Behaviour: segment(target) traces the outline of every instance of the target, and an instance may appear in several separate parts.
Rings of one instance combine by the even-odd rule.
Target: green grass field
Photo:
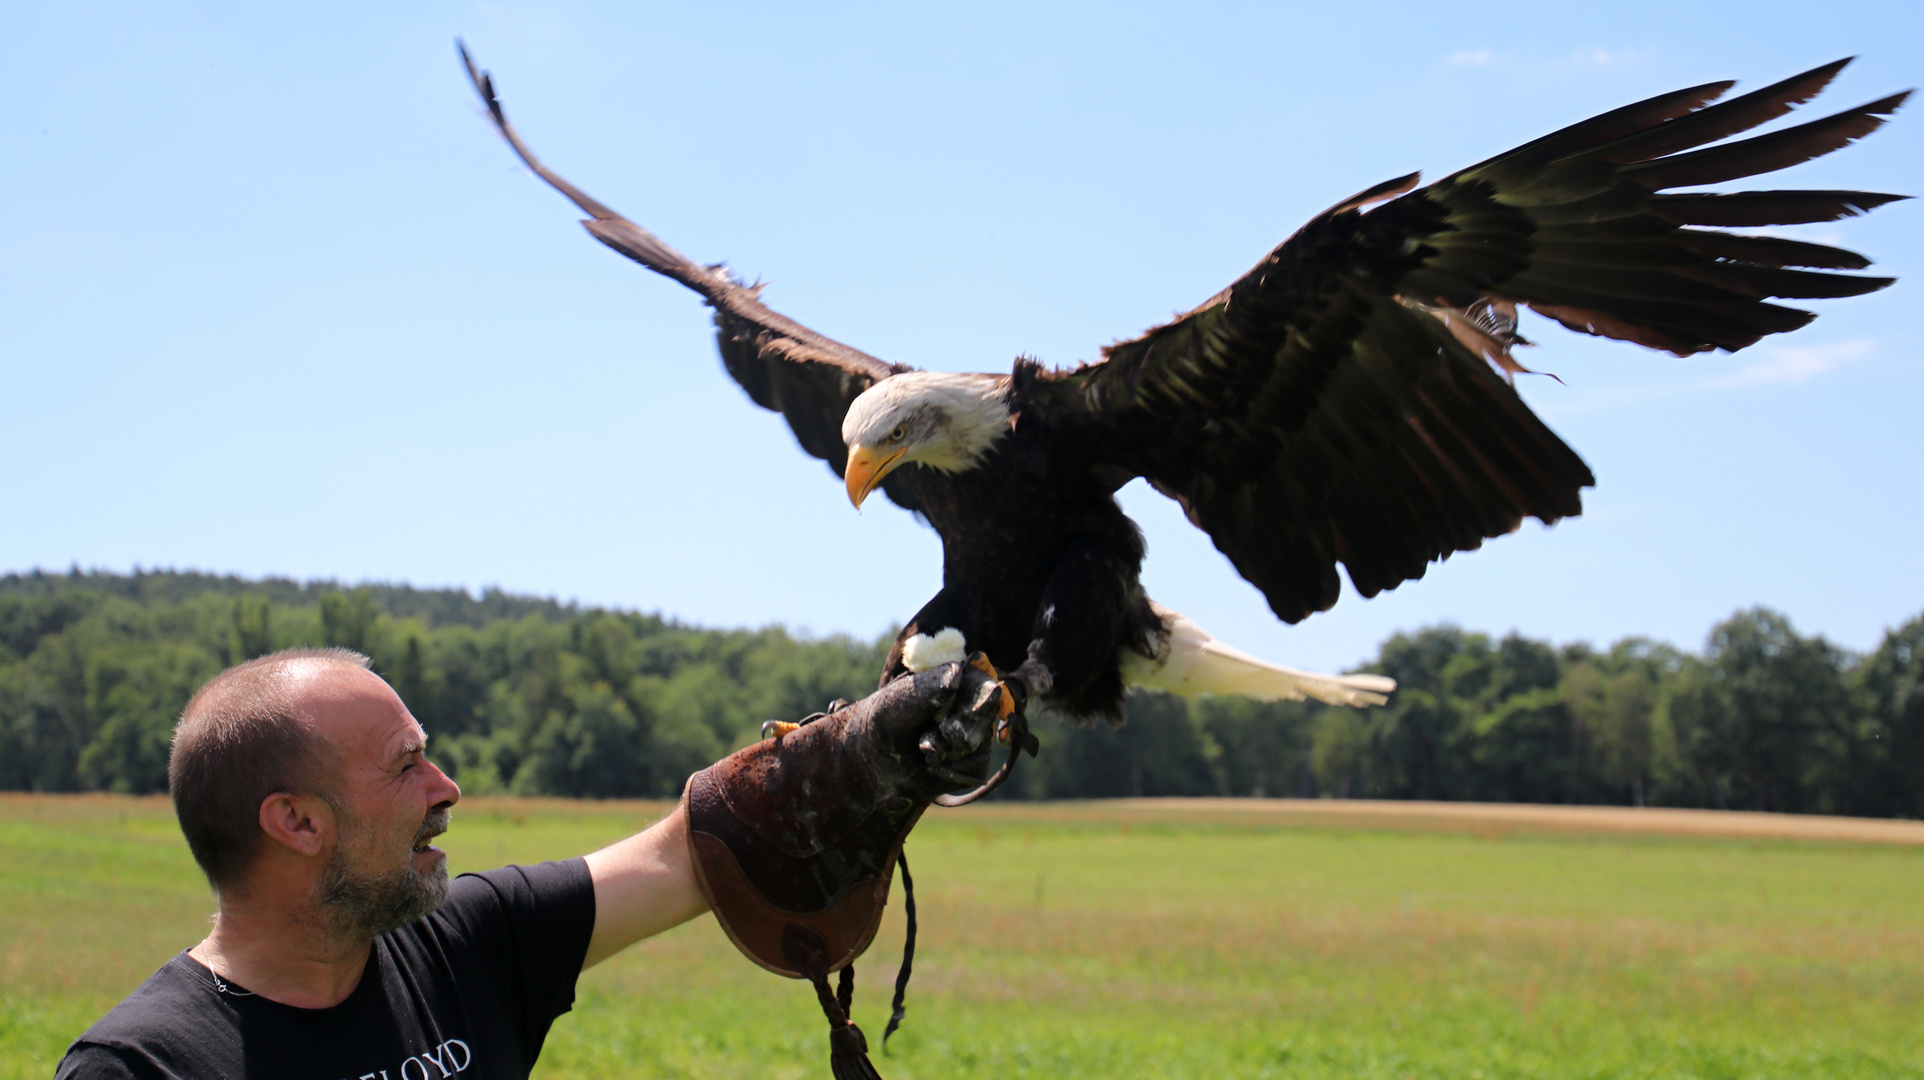
[[[1729,1078],[1924,1077],[1924,848],[1891,844],[1609,835],[1475,824],[1083,806],[932,811],[910,843],[923,931],[907,1026],[877,1064],[888,1080],[985,1077]],[[67,1042],[170,955],[201,937],[211,905],[162,800],[0,797],[0,1079],[48,1076]],[[827,1077],[825,1026],[808,988],[750,966],[706,918],[634,949],[584,976],[575,1012],[556,1023],[538,1077]],[[663,811],[662,805],[473,800],[459,808],[445,843],[454,871],[579,854],[636,829]],[[859,966],[857,1017],[874,1040],[881,1032],[901,939],[899,893],[876,946]]]

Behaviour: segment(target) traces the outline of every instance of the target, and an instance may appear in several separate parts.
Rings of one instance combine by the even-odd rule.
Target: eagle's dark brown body
[[[901,479],[944,542],[944,587],[905,627],[890,653],[881,679],[885,683],[902,674],[902,645],[911,634],[961,629],[971,649],[983,650],[1000,670],[1013,671],[1032,658],[1048,670],[1053,683],[1042,694],[1053,706],[1077,716],[1120,722],[1124,688],[1118,660],[1121,647],[1149,652],[1160,625],[1138,581],[1146,549],[1142,535],[1092,469],[1085,445],[1027,430],[1000,443],[978,469],[954,474],[916,467]]]

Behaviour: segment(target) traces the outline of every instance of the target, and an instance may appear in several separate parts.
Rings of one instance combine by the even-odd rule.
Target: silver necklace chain
[[[254,992],[239,989],[225,982],[210,966],[209,971],[214,981],[217,993],[224,994],[235,997],[256,996]]]

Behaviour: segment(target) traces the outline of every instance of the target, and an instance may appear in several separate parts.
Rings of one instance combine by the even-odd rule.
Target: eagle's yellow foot
[[[770,720],[763,724],[761,734],[764,739],[771,738],[780,739],[787,734],[799,728],[800,724],[789,722]]]
[[[997,738],[1005,747],[1009,742],[1008,727],[1004,722],[1016,709],[1015,698],[985,653],[977,652],[968,659],[968,663],[996,682],[1000,697],[997,715],[998,723]]]

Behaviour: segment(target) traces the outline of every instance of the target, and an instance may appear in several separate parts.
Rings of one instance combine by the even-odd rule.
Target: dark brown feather
[[[1673,247],[1701,256],[1778,267],[1792,266],[1825,269],[1863,269],[1871,266],[1871,260],[1857,253],[1829,246],[1774,237],[1750,236],[1680,228],[1675,235]]]
[[[1496,167],[1535,168],[1538,164],[1576,153],[1687,115],[1719,97],[1736,83],[1732,80],[1725,80],[1657,95],[1571,125],[1477,164],[1464,172],[1476,173]]]
[[[1649,190],[1714,184],[1786,168],[1833,152],[1876,130],[1910,96],[1908,91],[1823,119],[1747,140],[1624,166],[1616,174]]]
[[[1755,298],[1772,297],[1805,299],[1838,298],[1862,295],[1887,287],[1895,282],[1895,278],[1853,276],[1722,262],[1679,268],[1673,272],[1679,277],[1692,278],[1725,289],[1739,290]]]
[[[1835,221],[1867,213],[1876,208],[1912,196],[1852,191],[1825,190],[1797,191],[1788,190],[1728,193],[1659,194],[1648,197],[1649,214],[1655,219],[1673,224],[1730,227],[1758,227]]]
[[[1813,99],[1854,58],[1845,58],[1727,101],[1721,102],[1568,156],[1556,165],[1579,160],[1618,163],[1643,161],[1711,143],[1786,115],[1797,105]]]

